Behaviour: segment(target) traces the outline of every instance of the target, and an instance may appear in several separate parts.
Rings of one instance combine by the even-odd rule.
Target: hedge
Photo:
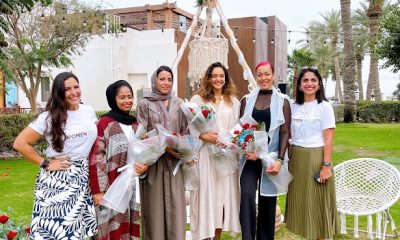
[[[8,114],[6,115],[0,115],[0,152],[8,152],[13,151],[13,143],[17,135],[35,118],[34,114]],[[43,150],[47,147],[44,139],[36,144],[36,148],[39,150]]]
[[[7,153],[13,152],[13,143],[17,135],[35,118],[36,114],[8,114],[6,115],[0,115],[0,153],[5,152],[9,152]],[[47,143],[43,137],[35,146],[36,150],[42,151],[46,149]],[[95,113],[99,117],[104,114],[108,111],[100,111]],[[135,114],[135,112],[131,112],[131,114]]]
[[[371,102],[363,101],[357,106],[357,110],[358,116],[360,122],[377,123],[381,123],[400,122],[400,101],[389,101]]]

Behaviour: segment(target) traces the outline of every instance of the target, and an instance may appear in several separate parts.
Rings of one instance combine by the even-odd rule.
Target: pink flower
[[[9,217],[6,215],[1,215],[0,218],[0,223],[4,224],[8,221]]]

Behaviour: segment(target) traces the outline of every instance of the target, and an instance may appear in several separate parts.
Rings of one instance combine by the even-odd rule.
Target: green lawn
[[[400,169],[400,124],[338,124],[335,136],[334,155],[334,163],[337,164],[346,160],[361,157],[370,157],[385,160],[394,165]],[[3,198],[0,202],[0,211],[9,213],[12,219],[16,221],[27,225],[29,224],[33,201],[33,190],[35,178],[38,168],[27,162],[20,159],[11,159],[9,160],[0,160],[0,192]],[[290,233],[283,228],[276,234],[276,239],[299,239],[301,238]],[[400,226],[400,202],[397,202],[391,209],[391,213],[396,223]],[[284,211],[285,201],[285,197],[280,197],[278,202],[283,212]],[[360,218],[360,229],[366,229],[366,218]],[[341,236],[337,236],[337,239],[353,239],[352,234]],[[223,239],[232,239],[227,234],[223,234]],[[366,235],[361,233],[361,239],[366,239]],[[349,226],[351,223],[352,219],[348,218]]]

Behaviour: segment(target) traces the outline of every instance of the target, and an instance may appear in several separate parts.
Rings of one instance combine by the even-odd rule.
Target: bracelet
[[[284,159],[280,157],[278,157],[277,161],[280,161],[283,166],[284,163]]]
[[[44,157],[42,162],[40,166],[41,168],[46,169],[47,169],[49,165],[49,161],[47,157]]]

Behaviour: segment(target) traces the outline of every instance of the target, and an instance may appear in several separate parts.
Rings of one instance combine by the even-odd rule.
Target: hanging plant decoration
[[[198,7],[200,6],[204,6],[209,5],[211,7],[215,7],[216,5],[216,1],[218,0],[196,0],[197,4],[196,6]]]

